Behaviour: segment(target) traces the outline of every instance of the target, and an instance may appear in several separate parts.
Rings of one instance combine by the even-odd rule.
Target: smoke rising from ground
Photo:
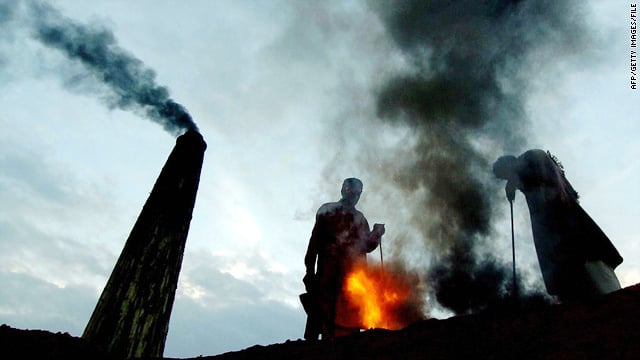
[[[83,25],[65,17],[50,5],[32,1],[29,5],[29,14],[32,19],[33,37],[45,45],[58,50],[71,60],[80,62],[95,80],[107,86],[110,90],[105,99],[109,107],[137,112],[162,125],[164,129],[176,135],[188,129],[198,130],[196,125],[184,107],[171,99],[167,88],[156,84],[156,74],[140,60],[118,46],[116,39],[112,32],[105,28]]]
[[[504,152],[516,153],[524,150],[527,127],[524,105],[525,87],[523,74],[533,52],[551,48],[570,52],[580,44],[577,5],[572,1],[533,0],[529,1],[422,1],[399,0],[379,2],[372,4],[392,38],[412,64],[412,70],[391,79],[379,90],[377,99],[378,115],[385,121],[410,127],[415,132],[417,157],[404,161],[392,181],[410,196],[426,191],[414,223],[420,229],[434,260],[430,269],[428,282],[440,304],[458,313],[467,313],[486,308],[507,298],[511,291],[511,264],[502,261],[492,253],[494,211],[504,211],[505,198],[495,198],[500,186],[491,173],[491,163]],[[563,51],[554,51],[559,58]]]

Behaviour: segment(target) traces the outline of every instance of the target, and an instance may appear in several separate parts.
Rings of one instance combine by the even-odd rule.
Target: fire
[[[344,289],[345,297],[351,308],[357,309],[359,325],[364,329],[381,328],[393,330],[403,328],[411,322],[423,317],[420,309],[415,308],[415,297],[412,293],[412,286],[410,277],[398,275],[379,267],[369,266],[365,263],[356,265],[345,278]]]

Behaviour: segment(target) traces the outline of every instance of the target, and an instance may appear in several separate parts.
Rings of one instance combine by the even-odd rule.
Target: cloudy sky
[[[419,190],[411,194],[388,184],[397,156],[410,156],[416,149],[415,129],[401,122],[392,125],[377,118],[375,90],[395,75],[420,67],[396,43],[384,24],[384,9],[366,1],[242,1],[62,0],[48,2],[66,17],[81,24],[110,29],[121,47],[155,71],[157,83],[170,89],[171,97],[188,109],[208,144],[164,356],[183,357],[215,354],[302,337],[305,317],[296,297],[303,292],[303,258],[317,208],[325,202],[338,200],[342,178],[358,176],[366,186],[359,207],[371,222],[386,223],[385,257],[395,256],[418,270],[428,266],[431,242],[414,226],[418,215],[410,210]],[[0,322],[14,327],[66,332],[80,336],[135,220],[175,142],[175,135],[136,112],[116,109],[106,100],[108,91],[86,74],[84,67],[34,38],[29,2],[2,0],[0,4],[0,291]],[[615,270],[624,286],[640,282],[639,177],[640,92],[630,89],[629,3],[591,0],[572,8],[582,27],[561,29],[578,38],[563,57],[548,56],[551,51],[540,43],[519,63],[514,80],[501,82],[506,87],[517,87],[527,131],[516,145],[494,148],[478,139],[489,161],[507,149],[518,154],[530,148],[550,149],[563,162],[568,178],[581,195],[581,203],[612,240],[626,261]],[[520,193],[515,207],[518,262],[534,283],[540,283],[526,206]],[[507,201],[502,212],[496,211],[490,236],[498,252],[511,256]],[[501,202],[504,195],[496,180],[493,196]],[[432,303],[432,316],[447,316]]]

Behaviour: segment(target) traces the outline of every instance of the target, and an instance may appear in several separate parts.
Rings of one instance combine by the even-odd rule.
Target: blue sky
[[[407,59],[395,48],[378,19],[363,1],[298,2],[280,1],[178,1],[65,1],[50,1],[67,17],[82,23],[100,24],[112,30],[120,45],[156,72],[158,83],[168,86],[174,99],[186,106],[198,125],[208,145],[164,356],[183,357],[214,354],[302,337],[305,317],[296,297],[302,292],[303,258],[317,208],[324,202],[338,200],[342,178],[360,176],[366,187],[359,206],[371,222],[386,222],[385,256],[397,255],[411,266],[422,268],[426,249],[411,226],[410,200],[375,176],[358,159],[383,157],[391,149],[411,153],[412,130],[370,120],[375,114],[371,88],[390,75],[407,67]],[[82,81],[82,68],[31,38],[21,1],[12,16],[0,27],[0,137],[0,322],[19,328],[38,328],[80,335],[142,206],[176,139],[154,123],[133,113],[108,108],[99,100],[102,92]],[[629,88],[629,5],[619,1],[583,1],[588,48],[578,56],[547,63],[543,54],[533,57],[521,76],[526,95],[524,106],[532,130],[521,147],[550,149],[563,162],[569,179],[581,195],[581,203],[607,234],[626,260],[616,271],[624,286],[640,282],[640,252],[638,168],[640,119],[640,93]],[[518,262],[533,283],[540,283],[525,202],[520,193],[515,206]],[[503,217],[496,220],[498,250],[510,256],[507,201]],[[446,316],[434,306],[434,315]]]

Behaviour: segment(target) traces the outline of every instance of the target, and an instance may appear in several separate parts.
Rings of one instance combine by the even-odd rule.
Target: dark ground
[[[299,340],[266,346],[256,346],[240,351],[198,358],[212,360],[304,359],[511,359],[640,359],[640,283],[608,295],[595,302],[578,305],[556,305],[538,309],[454,317],[446,320],[429,320],[417,323],[399,331],[373,330],[331,341],[308,342]],[[21,330],[2,325],[0,329],[0,359],[110,359],[107,355],[86,344],[82,339],[65,334],[36,330]]]

